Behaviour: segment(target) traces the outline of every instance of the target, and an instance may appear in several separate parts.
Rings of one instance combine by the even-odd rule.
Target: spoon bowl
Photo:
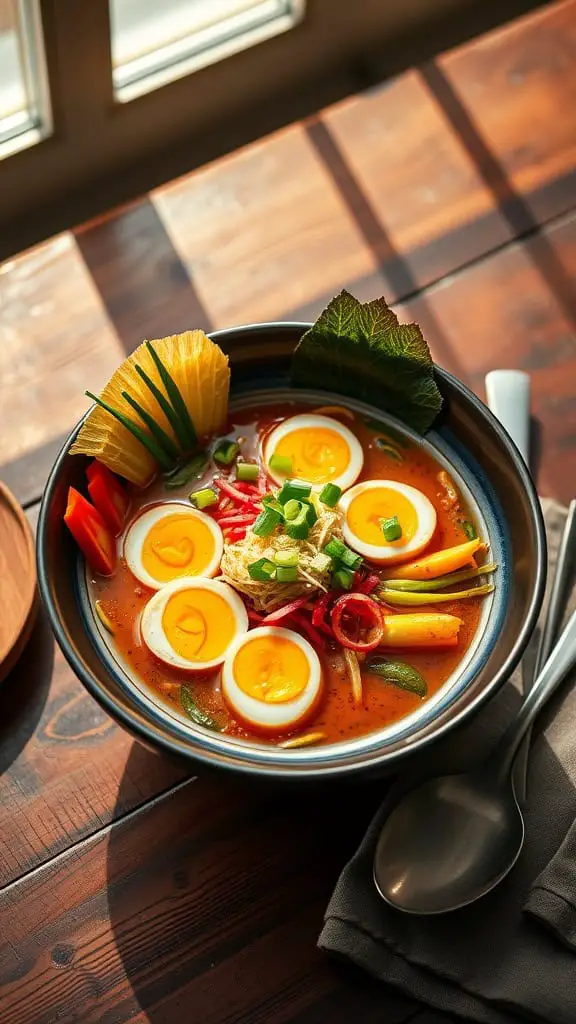
[[[463,907],[486,893],[499,883],[518,859],[524,840],[524,822],[511,784],[502,791],[497,779],[484,773],[451,775],[429,780],[411,792],[394,808],[380,835],[375,854],[374,880],[382,898],[408,913],[432,915]],[[419,849],[422,853],[415,857],[414,849]]]

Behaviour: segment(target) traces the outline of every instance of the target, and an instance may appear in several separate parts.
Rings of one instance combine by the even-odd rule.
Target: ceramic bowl
[[[470,718],[496,692],[517,665],[537,620],[545,585],[546,563],[545,533],[539,502],[525,463],[509,437],[484,404],[455,378],[437,367],[437,380],[444,399],[442,415],[424,441],[439,461],[450,466],[490,540],[494,559],[499,565],[495,595],[484,604],[482,627],[456,674],[415,713],[385,729],[344,743],[290,750],[245,741],[200,729],[160,704],[144,686],[132,682],[100,632],[87,598],[82,561],[62,521],[69,485],[82,486],[85,459],[68,455],[79,424],[58,456],[45,491],[39,519],[37,546],[39,587],[57,639],[69,663],[90,692],[113,718],[146,744],[184,758],[250,773],[280,778],[325,777],[390,771],[400,760],[418,752]],[[287,375],[292,350],[308,324],[275,323],[246,326],[211,334],[230,357],[232,369],[232,402],[242,405],[260,393],[266,402],[288,388]],[[339,398],[323,392],[322,402]],[[306,399],[306,392],[297,391],[298,398]],[[348,404],[363,409],[361,404],[343,400]]]

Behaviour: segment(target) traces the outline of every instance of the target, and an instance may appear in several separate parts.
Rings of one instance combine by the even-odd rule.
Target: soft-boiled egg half
[[[174,581],[162,587],[148,602],[143,612],[140,627],[142,640],[151,652],[162,661],[174,667],[191,671],[202,671],[218,667],[224,660],[231,646],[248,628],[248,617],[243,601],[229,585],[217,580],[191,577]]]
[[[156,589],[171,581],[182,577],[197,576],[212,577],[218,571],[223,551],[223,534],[217,523],[207,515],[182,502],[170,502],[150,507],[140,515],[130,526],[124,542],[124,556],[128,566],[137,579],[149,587]]]
[[[363,451],[360,443],[351,430],[336,420],[323,415],[301,414],[287,419],[272,430],[265,442],[264,457],[270,474],[279,484],[287,477],[301,479],[313,485],[321,485],[331,482],[344,489],[351,486],[359,476],[363,465]],[[273,455],[282,456],[290,460],[290,471],[281,474],[269,465]]]
[[[435,508],[427,496],[413,486],[389,480],[370,480],[358,484],[345,493],[339,504],[344,515],[342,530],[345,542],[357,552],[373,563],[396,563],[415,556],[425,549],[430,542],[436,528],[437,516]],[[387,540],[384,533],[383,523],[397,516],[402,535],[396,540]]]
[[[222,693],[232,712],[247,725],[269,733],[287,731],[302,723],[317,707],[322,693],[322,671],[318,656],[310,643],[294,631],[283,627],[261,626],[237,638],[228,651],[222,674]]]

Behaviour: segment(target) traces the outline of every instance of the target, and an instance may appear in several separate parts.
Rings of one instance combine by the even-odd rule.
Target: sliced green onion
[[[186,685],[182,685],[180,692],[180,702],[183,709],[191,720],[196,724],[215,731],[221,731],[221,726],[216,722],[214,718],[199,708],[195,701],[191,691]]]
[[[150,454],[159,464],[163,469],[168,470],[172,468],[173,462],[155,440],[143,430],[127,416],[115,409],[106,402],[90,392],[86,391],[86,396],[92,399],[95,403],[106,411],[116,419],[147,449]]]
[[[310,567],[315,573],[323,574],[332,569],[334,563],[332,558],[328,555],[322,552],[318,552],[310,562]]]
[[[198,509],[203,509],[218,503],[219,498],[215,491],[211,488],[204,488],[190,493],[189,498],[190,502]]]
[[[378,591],[378,597],[387,604],[394,606],[410,607],[464,600],[483,596],[493,592],[495,588],[493,583],[487,583],[464,591],[454,592],[432,592],[428,593],[422,592],[392,590],[380,587]]]
[[[337,485],[330,483],[326,483],[319,494],[319,499],[322,503],[331,508],[335,507],[340,499],[342,494],[342,489]]]
[[[421,697],[426,697],[428,690],[426,682],[417,670],[405,663],[389,661],[380,657],[374,657],[365,663],[365,671],[378,675],[385,681],[405,690],[415,693]]]
[[[323,552],[336,560],[340,560],[343,554],[348,550],[346,546],[342,541],[335,537],[332,537],[324,547]]]
[[[290,457],[273,454],[269,460],[269,468],[274,472],[287,476],[292,472],[292,460]]]
[[[302,540],[307,539],[310,529],[307,518],[307,507],[302,504],[298,514],[294,519],[285,521],[285,531],[287,535],[293,539]]]
[[[460,523],[460,525],[468,540],[472,540],[476,539],[478,535],[477,530],[474,524],[471,521],[465,520]]]
[[[311,492],[311,485],[303,481],[295,479],[285,481],[278,495],[278,501],[284,505],[291,500],[301,500],[309,498]]]
[[[236,462],[236,477],[238,481],[254,482],[258,479],[259,473],[259,468],[256,463],[242,462]]]
[[[268,537],[281,522],[281,515],[274,509],[269,506],[265,506],[256,519],[252,527],[252,531],[256,536],[263,537]]]
[[[422,592],[438,591],[470,579],[495,572],[497,568],[497,563],[493,562],[481,566],[477,566],[448,574],[434,579],[422,580],[410,580],[398,579],[382,580],[383,588],[401,591]]]
[[[284,518],[287,522],[296,519],[301,513],[303,506],[302,502],[295,499],[290,499],[283,506],[283,514]]]
[[[298,578],[298,571],[297,567],[286,567],[278,566],[276,573],[276,578],[278,582],[284,583],[295,582]]]
[[[303,503],[306,509],[306,516],[308,524],[310,527],[314,526],[318,519],[318,515],[316,509],[312,503],[312,502],[308,500],[304,500]]]
[[[180,456],[180,452],[177,446],[170,437],[158,424],[150,414],[126,391],[122,391],[122,396],[137,414],[161,447],[172,460],[177,460]]]
[[[269,582],[275,578],[276,574],[276,566],[272,561],[266,558],[261,558],[256,561],[248,565],[248,572],[251,579],[258,582]]]
[[[352,588],[354,577],[354,572],[344,567],[340,567],[332,573],[332,578],[331,582],[333,587],[348,590]]]
[[[206,452],[202,451],[193,456],[186,464],[177,468],[170,473],[164,476],[164,486],[169,489],[176,488],[189,484],[192,480],[197,479],[203,475],[206,469],[208,462],[208,456]]]
[[[402,536],[402,529],[397,516],[393,516],[381,520],[381,526],[384,537],[387,542],[393,542],[399,540]]]
[[[277,500],[273,495],[269,494],[270,495],[263,495],[262,502],[265,507],[269,507],[273,509],[279,513],[282,519],[284,516],[284,508]]]
[[[297,548],[288,548],[275,552],[274,557],[274,561],[277,566],[288,567],[297,567],[299,562],[299,553]]]
[[[150,341],[146,341],[146,347],[150,354],[155,364],[163,383],[169,400],[175,413],[179,418],[186,433],[189,447],[192,448],[197,444],[197,436],[195,428],[188,409],[179,389],[172,377],[153,347]]]
[[[363,562],[362,556],[348,548],[346,548],[344,553],[341,555],[339,560],[343,567],[354,571],[358,569],[362,566]]]
[[[213,451],[212,456],[215,461],[220,464],[226,466],[230,465],[238,456],[240,449],[238,444],[234,441],[226,439],[221,439],[216,445]]]
[[[180,419],[164,395],[139,364],[135,364],[135,369],[154,397],[172,427],[182,449],[186,452],[191,446],[189,440],[189,436]]]

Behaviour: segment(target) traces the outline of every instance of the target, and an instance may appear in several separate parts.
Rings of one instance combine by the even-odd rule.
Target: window
[[[3,156],[37,142],[50,131],[48,96],[38,6],[35,0],[0,0],[0,155]]]
[[[113,76],[116,99],[125,101],[222,59],[293,27],[303,17],[305,0],[164,0],[163,4],[155,0],[110,0]]]

